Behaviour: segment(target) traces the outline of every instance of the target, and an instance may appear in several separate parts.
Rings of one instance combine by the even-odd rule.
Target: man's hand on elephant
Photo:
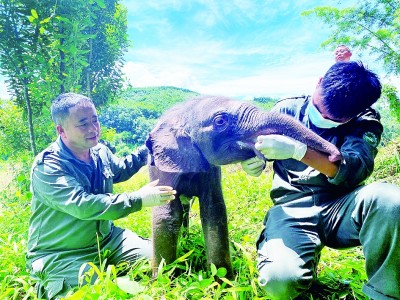
[[[157,186],[159,180],[155,180],[148,184],[143,187],[137,191],[137,195],[142,199],[142,207],[149,207],[163,205],[167,203],[175,198],[176,191],[172,187],[168,186]]]
[[[276,160],[276,159],[280,160],[293,158],[300,161],[304,156],[307,150],[307,145],[301,142],[287,136],[271,134],[272,135],[262,135],[258,136],[255,148],[261,152],[267,159]]]
[[[256,177],[260,176],[265,167],[265,161],[257,157],[252,157],[254,158],[251,158],[241,162],[242,169],[249,175]]]

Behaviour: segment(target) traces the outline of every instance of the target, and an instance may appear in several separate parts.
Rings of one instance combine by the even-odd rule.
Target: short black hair
[[[351,61],[353,62],[338,62],[331,66],[324,76],[321,85],[324,106],[331,115],[339,119],[348,118],[352,118],[372,105],[380,98],[382,88],[378,76],[373,72],[369,70],[360,62]]]
[[[69,109],[77,105],[87,106],[88,105],[94,105],[93,101],[89,98],[83,95],[74,93],[62,93],[52,101],[51,110],[51,115],[53,120],[55,124],[62,124],[65,119],[69,116]]]

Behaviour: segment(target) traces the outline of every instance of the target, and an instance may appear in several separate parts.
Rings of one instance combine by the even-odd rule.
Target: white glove
[[[252,157],[254,158],[251,158],[241,162],[242,169],[249,175],[256,177],[260,176],[265,167],[265,161],[257,157]]]
[[[172,187],[168,186],[157,186],[159,180],[157,179],[144,186],[135,193],[139,197],[141,198],[142,202],[142,207],[149,207],[162,205],[166,204],[171,200],[175,198],[176,191]]]
[[[307,145],[292,138],[287,136],[271,134],[272,135],[261,135],[257,137],[257,141],[254,147],[261,152],[267,159],[277,159],[279,160],[292,158],[300,161],[304,156],[307,150]]]

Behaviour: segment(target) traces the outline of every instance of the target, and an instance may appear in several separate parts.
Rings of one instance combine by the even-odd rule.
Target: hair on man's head
[[[342,44],[339,45],[335,48],[337,49],[341,47],[347,48],[345,49],[350,52],[351,52],[350,48],[346,45]]]
[[[331,115],[337,118],[352,118],[376,102],[380,98],[381,92],[381,84],[377,75],[373,72],[369,70],[360,62],[338,62],[331,66],[324,76],[321,83],[324,106]]]
[[[69,115],[69,109],[77,105],[85,106],[89,106],[94,105],[93,101],[89,98],[83,95],[78,94],[74,93],[63,93],[57,97],[52,101],[51,110],[51,115],[53,120],[55,124],[63,124],[63,122]]]

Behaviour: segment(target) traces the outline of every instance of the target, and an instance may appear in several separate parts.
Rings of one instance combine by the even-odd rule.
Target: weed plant
[[[272,173],[270,169],[258,178],[247,176],[238,165],[223,166],[223,190],[228,213],[232,260],[235,276],[232,280],[225,279],[226,269],[207,266],[197,198],[193,199],[188,232],[180,240],[177,260],[170,265],[160,264],[158,278],[152,279],[149,261],[138,261],[122,278],[118,275],[123,266],[107,266],[106,261],[99,267],[93,266],[91,273],[82,274],[82,278],[88,280],[95,275],[98,280],[92,285],[82,285],[68,293],[67,299],[198,299],[268,299],[257,283],[256,254],[255,243],[263,227],[262,221],[271,204],[269,197]],[[28,193],[30,158],[22,158],[23,163],[15,164],[0,162],[0,254],[0,299],[36,299],[34,285],[25,268],[25,258],[28,229],[30,193]],[[309,293],[302,295],[299,299],[367,299],[361,292],[362,286],[366,279],[362,249],[360,247],[346,250],[323,249],[318,271],[318,282]],[[399,141],[392,143],[380,151],[377,159],[376,169],[369,181],[382,180],[398,183],[400,166],[399,153]],[[151,210],[146,208],[141,211],[116,221],[116,225],[130,229],[145,237],[151,237]],[[115,192],[130,191],[136,190],[148,182],[147,170],[144,168],[130,180],[115,186]],[[178,270],[180,275],[173,276]],[[12,178],[11,182],[5,177]]]

